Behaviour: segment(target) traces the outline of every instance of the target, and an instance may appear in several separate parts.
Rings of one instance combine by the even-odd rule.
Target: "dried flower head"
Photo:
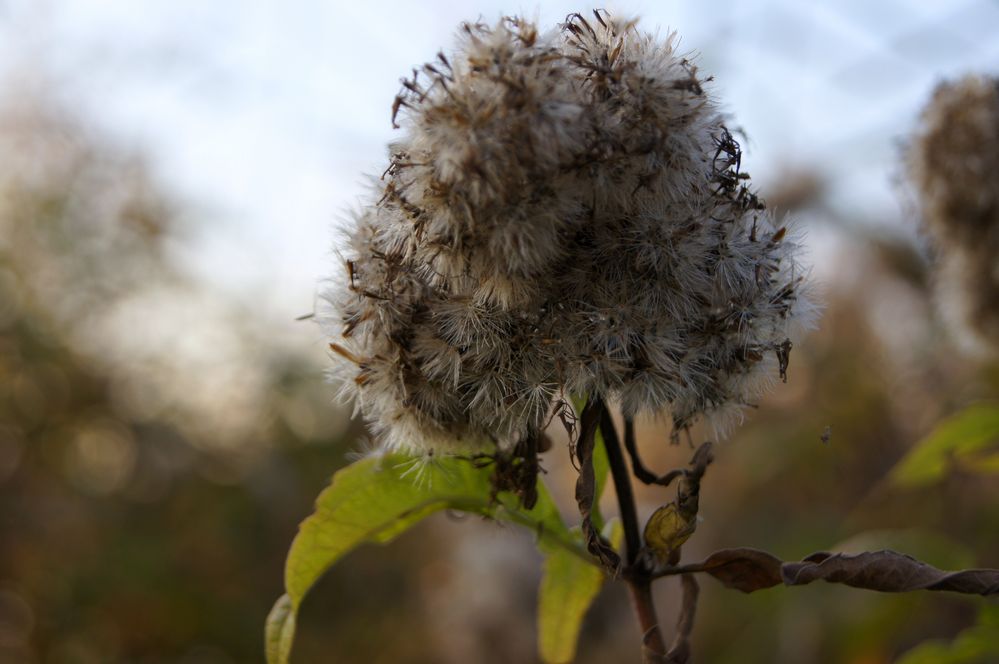
[[[945,313],[950,314],[979,347],[999,350],[999,79],[972,75],[955,82],[945,82],[938,86],[923,114],[909,152],[909,174],[917,190],[925,228],[938,254],[938,295]]]
[[[596,12],[591,20],[575,14],[553,32],[543,35],[529,22],[511,17],[494,26],[464,24],[457,51],[414,70],[394,104],[393,115],[406,134],[390,147],[391,157],[376,197],[355,219],[344,249],[347,272],[325,293],[329,309],[324,315],[344,390],[388,446],[428,450],[511,449],[543,428],[561,394],[588,393],[619,400],[626,413],[669,411],[679,431],[704,414],[719,424],[759,394],[786,365],[791,338],[813,315],[793,235],[767,212],[741,169],[741,152],[692,62],[676,53],[675,34],[662,41],[626,22]]]

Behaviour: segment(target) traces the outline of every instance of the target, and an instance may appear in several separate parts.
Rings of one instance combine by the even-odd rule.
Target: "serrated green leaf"
[[[265,643],[266,661],[270,664],[288,664],[296,626],[296,616],[290,597],[286,594],[280,597],[274,605],[267,617],[265,629]]]
[[[979,404],[970,407],[943,421],[926,437],[916,444],[891,472],[890,479],[897,486],[910,487],[930,484],[942,478],[954,462],[966,462],[999,440],[999,404]]]
[[[365,542],[386,543],[434,512],[450,509],[501,519],[529,528],[537,535],[539,548],[548,554],[560,550],[587,563],[591,558],[579,540],[570,533],[542,482],[538,481],[538,499],[533,509],[525,511],[514,496],[501,494],[492,502],[491,469],[477,466],[468,460],[450,457],[426,460],[395,454],[377,458],[364,459],[338,471],[329,486],[317,498],[316,511],[301,524],[286,561],[285,580],[287,595],[280,600],[272,612],[275,622],[267,621],[267,657],[285,657],[268,661],[285,662],[290,651],[296,613],[305,595],[323,573],[345,555]]]

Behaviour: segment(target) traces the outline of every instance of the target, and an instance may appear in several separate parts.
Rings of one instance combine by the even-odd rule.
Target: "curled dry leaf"
[[[907,592],[917,590],[949,591],[987,596],[999,594],[999,569],[973,569],[950,572],[940,570],[907,555],[888,550],[851,555],[820,552],[812,554],[800,562],[784,563],[781,567],[781,576],[786,585],[803,585],[819,580],[883,592]]]
[[[575,457],[580,470],[575,489],[575,495],[582,520],[581,527],[588,550],[599,559],[604,567],[616,575],[621,568],[621,559],[611,544],[604,539],[593,523],[592,516],[596,494],[596,480],[593,460],[596,431],[604,405],[600,397],[594,397],[585,405],[580,418],[580,434],[575,446]]]
[[[659,576],[705,572],[722,582],[725,586],[748,593],[782,584],[789,586],[805,585],[817,580],[882,592],[907,592],[919,590],[948,591],[986,596],[999,594],[999,569],[972,569],[949,572],[941,570],[905,554],[889,550],[856,554],[813,553],[799,562],[783,562],[772,554],[751,548],[737,548],[717,551],[700,563],[668,568],[659,572]]]
[[[644,530],[644,538],[646,545],[655,555],[660,562],[667,562],[670,558],[693,533],[696,528],[696,518],[689,519],[681,513],[676,504],[672,502],[657,509],[649,519]]]
[[[782,582],[781,571],[782,561],[771,554],[760,550],[749,548],[736,548],[717,551],[700,563],[673,568],[675,572],[669,570],[665,573],[681,573],[706,572],[728,587],[747,593],[775,586]]]
[[[709,464],[713,461],[711,442],[705,442],[696,451],[690,463],[690,468],[673,471],[681,480],[678,486],[676,500],[657,509],[649,519],[644,530],[644,537],[646,544],[660,563],[675,564],[679,558],[679,550],[683,543],[692,535],[696,528],[699,503],[700,482]]]

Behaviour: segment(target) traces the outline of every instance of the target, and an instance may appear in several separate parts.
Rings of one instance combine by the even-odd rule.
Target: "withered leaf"
[[[580,433],[575,446],[575,454],[579,469],[579,474],[575,488],[575,496],[582,519],[581,527],[588,550],[599,559],[605,568],[616,574],[621,566],[621,559],[611,544],[604,539],[593,523],[592,516],[596,491],[596,483],[593,459],[596,432],[601,412],[604,407],[599,397],[594,397],[585,406],[581,415]]]
[[[696,518],[689,519],[680,511],[675,503],[671,502],[655,511],[646,524],[644,531],[644,537],[646,544],[655,554],[658,559],[664,562],[669,560],[671,554],[681,546],[692,534],[696,528]]]
[[[772,587],[782,582],[781,571],[782,561],[769,553],[751,548],[735,548],[716,551],[701,563],[685,568],[689,571],[702,571],[711,575],[727,587],[732,588],[748,593]]]
[[[883,592],[905,592],[919,590],[950,591],[969,594],[988,595],[999,595],[999,569],[971,569],[952,572],[943,571],[904,554],[889,550],[850,555],[821,552],[812,554],[800,562],[790,562],[782,564],[780,572],[786,586],[803,585],[819,580]]]
[[[783,583],[788,586],[805,585],[817,580],[842,584],[858,588],[883,592],[906,592],[919,590],[950,591],[968,594],[999,595],[999,569],[972,569],[948,572],[941,570],[905,554],[889,550],[856,554],[813,553],[799,562],[783,562],[771,554],[751,548],[737,548],[717,551],[700,563],[671,568],[666,574],[706,572],[727,586],[748,593]]]

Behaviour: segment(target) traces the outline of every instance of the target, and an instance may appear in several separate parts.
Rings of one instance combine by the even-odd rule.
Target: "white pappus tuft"
[[[619,400],[626,414],[669,411],[678,432],[704,415],[719,424],[759,395],[785,367],[791,339],[814,317],[795,236],[767,212],[741,169],[741,152],[692,62],[675,51],[675,34],[661,41],[626,22],[596,12],[593,20],[577,15],[544,36],[528,21],[510,17],[493,26],[465,24],[457,51],[428,63],[406,80],[392,110],[404,136],[390,146],[390,163],[370,204],[355,218],[343,253],[346,269],[325,294],[324,323],[347,397],[353,398],[378,437],[390,448],[445,452],[509,450],[544,427],[561,395],[587,393]]]

